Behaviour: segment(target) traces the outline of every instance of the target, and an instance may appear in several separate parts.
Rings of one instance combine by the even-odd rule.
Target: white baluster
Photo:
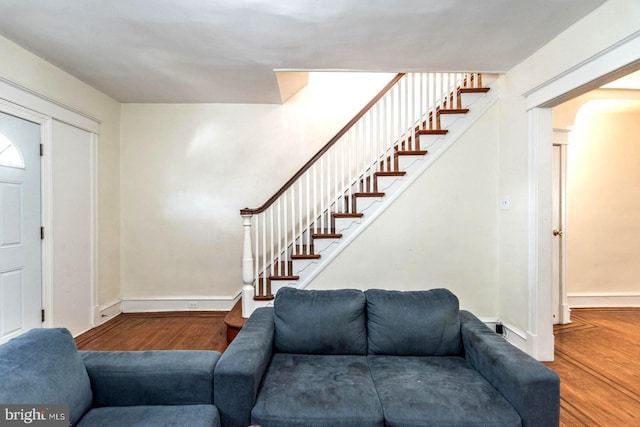
[[[271,272],[271,276],[275,276],[275,261],[274,238],[274,209],[272,205],[269,209],[270,216],[269,214],[270,226],[269,230],[270,238],[270,252]]]
[[[415,131],[416,125],[416,91],[418,86],[416,83],[416,74],[412,72],[412,79],[411,98],[412,96],[411,105],[411,119],[410,126],[411,132],[412,150],[418,150]]]
[[[389,135],[388,139],[389,147],[388,151],[390,156],[389,163],[389,171],[395,171],[395,158],[393,150],[393,145],[396,140],[396,135],[394,123],[395,114],[394,113],[395,109],[396,87],[394,86],[390,92],[390,107],[388,112],[389,128]]]
[[[389,171],[389,165],[387,162],[387,156],[391,156],[392,154],[390,150],[390,140],[388,132],[388,109],[389,97],[387,93],[383,98],[382,113],[382,138],[383,150],[382,167],[381,171]]]
[[[375,178],[375,173],[381,170],[380,165],[381,156],[384,149],[383,145],[381,115],[382,117],[382,108],[384,101],[382,97],[375,107],[376,125],[376,139],[374,163],[374,169],[373,174]]]
[[[327,178],[326,189],[326,193],[324,196],[323,201],[325,208],[323,208],[322,212],[330,209],[331,203],[333,196],[333,173],[332,166],[334,162],[333,156],[333,148],[330,148],[326,154],[327,158],[326,165],[326,174]]]
[[[356,151],[355,162],[355,175],[357,181],[359,177],[360,165],[360,151],[361,151],[359,146],[360,142],[360,123],[355,123],[355,147]],[[354,198],[350,198],[349,201],[350,212],[354,212],[352,205],[353,199]],[[359,189],[356,183],[356,191],[359,191]]]
[[[302,182],[301,179],[298,183],[298,223],[299,233],[297,242],[298,246],[297,254],[302,254],[303,252],[301,251],[303,242],[303,203]]]
[[[313,219],[314,217],[313,226],[313,233],[317,233],[317,210],[318,204],[317,185],[318,187],[317,178],[317,170],[316,163],[314,163],[311,168],[313,173]]]
[[[320,167],[320,183],[319,187],[320,199],[320,209],[321,215],[323,211],[324,213],[324,200],[325,196],[324,189],[324,178],[325,174],[324,167],[324,156],[319,159]],[[321,227],[319,228],[323,229],[324,227],[324,221],[325,220],[321,219]]]
[[[350,130],[348,133],[348,192],[348,200],[345,204],[345,213],[349,212],[351,211],[349,203],[350,203],[352,196],[352,189],[353,177],[352,173],[353,167],[353,161],[352,157],[353,147],[352,149],[353,143],[353,132]]]
[[[306,206],[305,217],[307,218],[306,235],[307,244],[306,249],[302,252],[307,254],[310,247],[310,235],[309,231],[311,227],[310,195],[311,191],[310,190],[310,175],[307,171],[306,176]],[[322,156],[321,158],[321,169],[322,167]],[[321,173],[322,175],[322,168]]]
[[[286,257],[283,256],[282,249],[282,236],[281,219],[282,221],[281,214],[281,198],[278,198],[276,203],[277,227],[277,233],[276,237],[277,243],[277,256],[278,262],[283,261],[286,267]]]
[[[346,137],[344,136],[339,140],[340,145],[341,161],[341,177],[338,197],[337,199],[335,211],[337,213],[344,212],[344,205],[341,206],[341,202],[344,202],[345,178],[345,160],[346,154],[345,145]],[[327,219],[329,222],[329,217]]]
[[[254,296],[259,296],[259,286],[260,262],[260,247],[259,242],[260,232],[259,227],[261,214],[257,214],[255,221],[255,236],[254,234],[255,241],[255,245],[254,245],[256,253],[255,256],[255,266],[254,273],[255,281]]]
[[[292,246],[291,253],[292,255],[295,254],[295,245],[297,236],[296,233],[296,212],[295,208],[296,204],[295,193],[295,184],[293,184],[290,189],[291,195],[291,232],[292,236],[291,245]]]
[[[286,189],[282,196],[284,208],[283,211],[283,238],[284,256],[285,262],[289,262],[288,237],[288,207],[287,192]]]
[[[266,248],[267,241],[267,237],[266,233],[267,227],[267,223],[266,212],[262,212],[261,216],[263,220],[262,235],[262,253],[263,263],[262,267],[263,275],[263,286],[262,295],[265,296],[267,295],[267,280],[268,276],[267,265],[267,246]]]
[[[340,190],[338,189],[340,186],[340,171],[338,168],[338,158],[339,152],[338,148],[339,148],[340,141],[338,140],[332,148],[333,152],[333,177],[334,189],[333,193],[334,197],[333,201],[334,205],[333,210],[334,212],[338,212],[338,202],[340,199]]]

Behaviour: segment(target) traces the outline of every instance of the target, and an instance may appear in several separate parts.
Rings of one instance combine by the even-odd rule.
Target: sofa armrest
[[[465,357],[469,364],[479,372],[514,407],[521,417],[523,427],[552,426],[559,426],[560,396],[560,380],[556,373],[524,352],[520,350],[495,333],[476,317],[467,311],[460,311],[461,328]]]
[[[274,330],[274,319],[273,308],[267,307],[255,310],[233,341],[225,351],[215,369],[214,380],[215,397],[214,402],[220,413],[222,425],[229,426],[246,426],[251,424],[251,413],[262,378],[271,360],[273,352]]]
[[[106,406],[169,405],[202,404],[213,404],[213,372],[221,353],[214,351],[170,350],[164,351],[84,351],[80,352],[89,376],[94,397],[94,405],[99,407]]]

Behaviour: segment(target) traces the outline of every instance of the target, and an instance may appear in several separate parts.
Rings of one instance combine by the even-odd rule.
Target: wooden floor
[[[227,348],[226,335],[226,326],[224,322],[225,312],[191,312],[149,313],[129,313],[121,314],[108,322],[81,335],[76,338],[77,347],[81,350],[98,350],[105,351],[126,350],[130,351],[137,350],[194,349],[223,351]]]
[[[640,426],[640,309],[574,309],[571,314],[572,323],[555,328],[555,361],[547,364],[561,376],[561,426],[597,427]],[[226,313],[212,312],[188,312],[184,313],[164,313],[122,314],[114,319],[78,337],[76,341],[80,350],[137,350],[160,349],[211,349],[223,352],[227,348],[224,318]]]
[[[555,361],[547,364],[561,376],[561,426],[640,426],[640,309],[573,309],[571,313],[572,324],[555,327]]]

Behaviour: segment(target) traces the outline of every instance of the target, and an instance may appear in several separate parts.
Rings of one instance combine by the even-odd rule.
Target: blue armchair
[[[174,426],[183,425],[203,427],[220,427],[218,410],[213,404],[213,371],[221,353],[213,351],[154,351],[132,352],[79,352],[69,331],[65,329],[34,329],[0,346],[0,404],[21,404],[46,405],[65,404],[69,406],[69,423],[74,426]]]

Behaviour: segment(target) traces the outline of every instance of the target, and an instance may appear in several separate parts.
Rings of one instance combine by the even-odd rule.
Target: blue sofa
[[[155,351],[133,352],[78,352],[74,340],[67,329],[34,329],[0,346],[0,404],[41,405],[69,405],[69,425],[98,427],[107,426],[151,426],[155,427],[170,426],[215,427],[220,426],[219,413],[213,403],[213,370],[221,354],[214,351]]]
[[[497,426],[549,427],[559,425],[559,378],[553,371],[504,340],[469,312],[460,311],[457,298],[445,289],[409,292],[370,290],[363,292],[356,290],[314,291],[283,288],[277,293],[273,307],[257,309],[219,360],[214,373],[214,402],[220,413],[223,426],[244,426],[257,423],[263,427],[309,426]]]

